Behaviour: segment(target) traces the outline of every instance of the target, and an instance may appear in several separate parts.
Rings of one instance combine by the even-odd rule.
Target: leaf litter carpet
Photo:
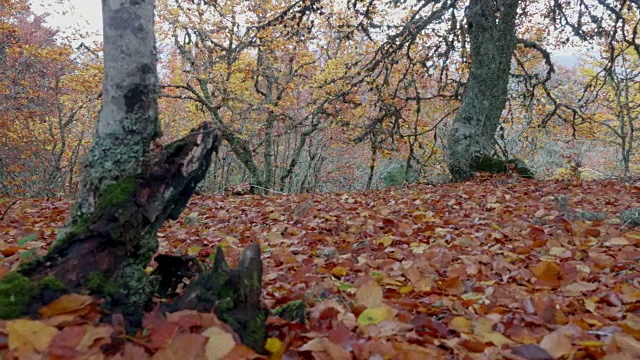
[[[178,221],[170,221],[158,233],[162,253],[190,254],[209,262],[218,244],[233,263],[247,244],[259,241],[264,256],[263,302],[271,311],[296,299],[306,305],[305,321],[269,316],[267,355],[259,355],[244,346],[214,315],[186,311],[165,316],[152,311],[145,318],[145,330],[134,336],[125,334],[119,323],[103,324],[97,301],[83,295],[70,295],[42,309],[38,320],[0,321],[0,356],[43,358],[178,358],[241,359],[245,358],[304,359],[640,359],[640,275],[638,269],[640,230],[620,218],[620,211],[640,207],[640,183],[637,179],[586,181],[535,181],[503,176],[481,176],[469,182],[434,186],[420,185],[365,192],[260,196],[195,196]],[[29,257],[47,252],[72,203],[65,200],[17,200],[0,198],[0,211],[6,214],[0,224],[0,278]]]

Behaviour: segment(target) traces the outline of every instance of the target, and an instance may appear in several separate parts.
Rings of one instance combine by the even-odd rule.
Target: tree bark
[[[515,27],[519,0],[506,0],[499,2],[491,0],[471,0],[465,11],[470,39],[471,67],[461,105],[448,136],[446,160],[450,172],[454,180],[465,180],[473,176],[477,165],[484,155],[491,155],[495,142],[494,135],[500,123],[500,117],[506,103],[511,60],[516,44]]]
[[[93,213],[98,199],[109,186],[120,180],[142,172],[153,139],[160,136],[160,127],[157,114],[158,83],[154,27],[154,16],[155,0],[130,0],[112,1],[102,0],[104,44],[104,79],[102,91],[102,108],[100,112],[95,139],[83,163],[81,186],[78,200],[72,214],[71,224],[75,224]]]

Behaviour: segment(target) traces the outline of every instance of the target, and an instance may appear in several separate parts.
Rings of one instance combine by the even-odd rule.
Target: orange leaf
[[[95,301],[91,296],[72,293],[73,294],[67,294],[62,296],[56,300],[38,310],[38,312],[42,317],[47,318],[54,317],[52,316],[73,312],[83,308],[93,303]]]

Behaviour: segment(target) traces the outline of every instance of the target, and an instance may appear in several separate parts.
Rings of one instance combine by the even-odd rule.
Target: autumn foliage
[[[192,254],[206,262],[218,244],[231,259],[237,259],[242,248],[253,242],[259,242],[264,253],[264,302],[271,311],[292,300],[300,300],[308,307],[304,324],[272,315],[269,320],[267,348],[274,358],[298,358],[367,359],[373,357],[448,359],[494,357],[514,359],[597,358],[633,359],[640,356],[640,337],[636,305],[640,299],[640,290],[634,270],[640,233],[618,216],[621,210],[638,207],[640,188],[636,181],[539,181],[485,176],[469,183],[438,186],[422,185],[368,192],[263,196],[195,197],[180,219],[165,226],[159,233],[161,251]],[[69,357],[103,353],[110,357],[163,358],[169,354],[194,354],[195,358],[256,358],[211,314],[181,312],[164,317],[152,312],[145,317],[145,330],[132,337],[125,334],[116,318],[111,325],[95,323],[101,317],[94,299],[71,294],[39,310],[42,320],[17,320],[0,323],[0,351],[4,354],[45,354]],[[0,228],[3,274],[31,255],[45,252],[69,208],[69,201],[22,200],[9,209]],[[578,215],[586,212],[601,213],[603,220],[585,221]]]
[[[69,194],[75,191],[78,174],[78,162],[92,133],[93,121],[97,113],[97,102],[102,74],[100,61],[93,55],[80,51],[74,53],[70,39],[61,36],[46,24],[45,17],[34,14],[24,0],[8,0],[0,2],[0,102],[0,126],[3,131],[0,140],[0,192],[18,194],[25,196],[47,196]]]
[[[297,3],[291,8],[287,2],[263,1],[250,5],[238,1],[212,2],[187,2],[157,1],[158,41],[162,94],[159,104],[165,142],[173,141],[204,120],[211,120],[224,129],[225,142],[200,190],[219,193],[237,184],[253,184],[256,191],[289,193],[339,191],[382,188],[421,180],[439,183],[448,179],[444,159],[451,122],[460,105],[470,60],[462,22],[455,24],[451,34],[426,31],[417,35],[406,51],[392,52],[383,36],[366,36],[368,22],[388,22],[390,27],[406,18],[393,16],[394,12],[408,16],[416,8],[355,5],[357,12],[330,2]],[[600,178],[615,175],[632,175],[638,171],[634,133],[639,115],[637,50],[629,40],[634,28],[629,26],[616,33],[601,32],[611,37],[595,38],[596,49],[574,55],[577,64],[567,67],[557,61],[551,74],[547,60],[537,49],[520,44],[515,50],[509,98],[496,139],[499,156],[523,158],[539,178],[569,178],[573,167],[584,178]],[[36,15],[23,0],[5,0],[0,15],[0,53],[5,65],[0,68],[0,123],[2,130],[0,153],[0,191],[31,196],[75,195],[81,159],[95,131],[101,84],[101,45],[85,42],[47,26],[46,15]],[[542,2],[523,5],[516,34],[554,49],[565,45],[564,28],[549,36],[550,16]],[[625,7],[616,21],[637,25],[637,14]],[[524,21],[532,13],[541,14],[540,22]],[[598,32],[586,26],[592,37]]]

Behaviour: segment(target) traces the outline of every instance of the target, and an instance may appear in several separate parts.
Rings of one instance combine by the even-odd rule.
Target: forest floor
[[[220,244],[233,265],[246,244],[259,241],[264,254],[263,302],[271,310],[292,300],[301,300],[308,306],[307,321],[303,324],[269,317],[267,346],[272,358],[364,359],[640,359],[640,228],[632,228],[618,217],[621,210],[640,207],[640,179],[587,181],[536,181],[503,176],[481,176],[469,182],[436,186],[420,185],[365,192],[260,196],[195,196],[179,220],[167,223],[159,232],[161,252],[192,254],[207,260]],[[112,336],[117,325],[95,325],[97,306],[90,298],[78,295],[41,310],[44,321],[19,320],[0,322],[0,356],[20,354],[65,358],[108,355],[112,358],[200,358],[258,358],[242,345],[211,315],[182,312],[166,319],[150,314],[145,321],[149,328],[137,336]],[[44,253],[64,221],[72,202],[64,200],[21,200],[10,207],[0,224],[0,277],[30,256]],[[604,220],[587,221],[581,211],[602,213]],[[2,199],[2,215],[12,199]]]

